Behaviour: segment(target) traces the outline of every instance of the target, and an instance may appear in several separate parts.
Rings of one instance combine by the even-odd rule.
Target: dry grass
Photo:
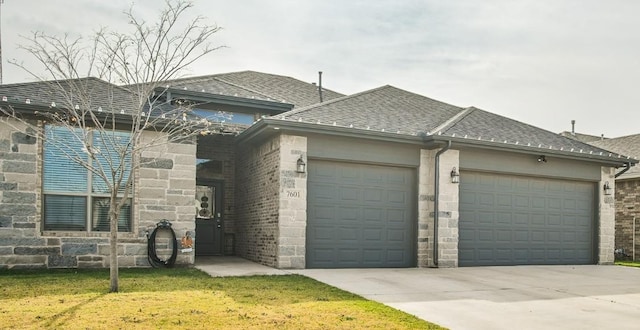
[[[402,312],[299,275],[213,278],[195,269],[137,269],[133,270],[121,270],[121,293],[108,294],[108,271],[0,271],[0,328],[17,329],[51,328],[62,329],[147,329],[168,328],[201,329],[263,329],[268,328],[291,329],[440,329],[439,327]]]

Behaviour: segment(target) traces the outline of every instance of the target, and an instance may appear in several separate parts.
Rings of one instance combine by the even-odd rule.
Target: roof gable
[[[274,118],[287,118],[295,120],[335,125],[390,132],[399,132],[410,135],[415,135],[429,133],[450,118],[461,112],[462,108],[451,105],[387,85],[379,88],[339,98],[327,102],[292,110]]]

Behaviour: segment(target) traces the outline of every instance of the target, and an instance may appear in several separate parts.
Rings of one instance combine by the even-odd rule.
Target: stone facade
[[[60,256],[62,252],[60,242],[55,240],[49,240],[40,236],[39,212],[40,200],[39,187],[38,149],[39,143],[36,135],[24,134],[28,131],[26,126],[12,119],[0,118],[0,268],[24,268],[45,267],[50,262],[48,255],[52,254]]]
[[[640,179],[624,180],[625,181],[616,180],[615,189],[615,208],[616,212],[615,219],[615,249],[623,249],[625,253],[632,259],[635,255],[635,260],[640,260]],[[635,222],[635,233],[634,230],[634,220]],[[634,235],[635,237],[635,247],[634,244]]]
[[[84,268],[109,266],[109,233],[94,232],[41,231],[41,189],[40,179],[42,171],[41,157],[42,145],[34,136],[30,139],[0,121],[0,239],[0,268]],[[195,144],[179,143],[144,152],[142,158],[146,163],[135,173],[133,223],[131,232],[119,234],[119,266],[124,267],[147,267],[147,234],[154,229],[158,221],[165,219],[171,221],[178,237],[195,230],[193,202],[195,195]],[[178,255],[177,264],[189,265],[194,263],[193,252]],[[159,254],[169,245],[167,232],[158,235]]]
[[[306,202],[306,173],[296,173],[296,163],[299,157],[306,154],[306,137],[286,135],[278,135],[258,145],[251,146],[238,151],[237,188],[238,214],[236,226],[236,251],[239,256],[276,268],[305,268]]]
[[[440,150],[422,150],[420,152],[419,180],[418,191],[418,249],[417,253],[418,261],[418,267],[458,267],[458,221],[459,217],[458,196],[458,184],[452,184],[450,174],[453,167],[459,168],[459,151],[451,149],[440,155],[440,160],[438,212],[438,257],[437,266],[434,257],[434,213],[435,197],[434,192],[435,184],[435,155]]]
[[[306,265],[305,260],[307,208],[307,173],[300,173],[296,172],[297,161],[301,156],[306,164],[307,138],[302,136],[280,135],[280,161],[279,210],[278,224],[279,226],[277,268],[285,268],[304,269]]]
[[[598,213],[599,222],[598,231],[598,242],[599,242],[597,251],[598,255],[598,264],[612,264],[614,261],[615,237],[615,207],[614,194],[606,195],[599,193],[598,206],[599,204]],[[607,167],[601,167],[601,179],[598,183],[599,190],[597,191],[602,192],[602,188],[606,182],[613,183],[614,179],[615,168]]]

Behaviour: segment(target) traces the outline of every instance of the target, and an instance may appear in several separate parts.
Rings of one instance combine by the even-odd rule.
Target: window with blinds
[[[45,136],[43,150],[43,230],[78,231],[109,231],[109,185],[117,178],[112,175],[112,169],[118,170],[119,166],[123,165],[123,184],[131,172],[131,147],[129,143],[129,132],[72,129],[48,124],[45,128]],[[128,198],[119,214],[118,231],[124,232],[131,231],[131,223],[132,213],[131,198]],[[102,168],[107,175],[108,185],[103,178],[92,172],[78,162],[86,163],[95,168]],[[125,191],[121,189],[117,192],[121,195]],[[95,157],[90,157],[91,152]]]

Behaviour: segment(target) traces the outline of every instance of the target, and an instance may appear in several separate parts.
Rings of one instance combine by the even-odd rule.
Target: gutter
[[[155,92],[166,93],[169,97],[174,99],[179,98],[187,98],[187,99],[200,102],[221,104],[233,106],[257,108],[270,111],[275,114],[279,114],[293,109],[294,105],[293,104],[281,102],[273,100],[267,100],[244,97],[231,96],[220,94],[215,94],[204,92],[200,92],[175,88],[156,88]]]
[[[618,177],[626,172],[630,169],[632,165],[631,162],[627,162],[623,165],[626,167],[619,172],[615,174],[614,178],[618,178]]]
[[[417,145],[424,146],[428,149],[434,149],[443,143],[450,141],[460,148],[469,147],[500,151],[507,151],[529,155],[545,155],[572,160],[596,162],[608,166],[618,167],[628,162],[634,165],[638,160],[607,152],[597,153],[589,153],[579,150],[560,150],[546,146],[528,145],[475,139],[452,135],[450,136],[436,134],[426,135],[422,133],[393,132],[338,125],[297,120],[282,119],[274,117],[266,117],[261,119],[239,135],[238,143],[242,143],[255,139],[261,140],[260,135],[274,133],[274,129],[306,135],[313,133],[356,138]]]
[[[443,153],[450,149],[452,144],[451,140],[447,140],[447,145],[436,153],[435,158],[435,173],[434,196],[434,227],[433,258],[435,267],[438,267],[438,238],[439,204],[439,177],[440,157]]]

